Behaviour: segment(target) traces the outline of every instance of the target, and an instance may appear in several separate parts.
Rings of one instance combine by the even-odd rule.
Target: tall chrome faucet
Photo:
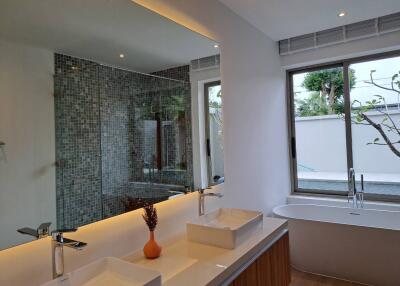
[[[78,229],[63,229],[59,230],[52,231],[52,259],[53,279],[62,276],[64,273],[64,246],[66,246],[78,250],[80,250],[87,245],[86,243],[73,240],[64,237],[63,234],[67,232],[74,232]]]
[[[198,189],[199,197],[199,216],[201,216],[205,214],[205,197],[208,196],[212,197],[216,197],[220,198],[224,196],[222,194],[210,192],[206,193],[204,192],[206,189]],[[212,189],[207,187],[207,190]]]
[[[352,200],[353,208],[359,208],[359,207],[363,208],[364,196],[364,179],[362,173],[361,176],[361,191],[357,191],[356,185],[355,172],[353,168],[350,168],[348,173],[348,177],[349,181],[348,182],[349,186],[348,191],[348,201],[349,203],[351,199]]]

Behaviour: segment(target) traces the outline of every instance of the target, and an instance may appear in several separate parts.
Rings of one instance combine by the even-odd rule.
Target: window
[[[307,72],[298,73],[293,75],[293,86],[295,114],[295,131],[297,158],[297,180],[299,188],[319,192],[319,190],[325,190],[334,193],[338,191],[345,191],[347,187],[346,182],[347,178],[346,149],[346,139],[345,122],[340,116],[343,109],[343,66],[338,66],[333,68],[323,69]]]
[[[206,141],[207,157],[208,177],[209,185],[215,185],[224,182],[224,169],[223,146],[223,132],[222,109],[221,86],[220,80],[215,82],[207,83],[204,85],[205,95]]]
[[[354,59],[323,66],[295,70],[287,72],[290,85],[289,94],[289,108],[291,116],[290,133],[292,160],[293,186],[295,192],[324,194],[347,195],[348,187],[348,169],[354,167],[357,182],[363,173],[366,197],[372,199],[395,200],[400,198],[400,56],[400,52]],[[359,182],[357,187],[361,188]]]

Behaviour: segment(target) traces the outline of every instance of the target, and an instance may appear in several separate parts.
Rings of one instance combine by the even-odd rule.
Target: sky
[[[221,104],[221,99],[222,98],[218,97],[218,94],[221,89],[221,85],[216,85],[218,86],[213,86],[209,87],[209,101],[212,102],[217,102]]]
[[[379,95],[383,96],[388,104],[393,103],[398,103],[400,95],[395,92],[386,91],[373,86],[365,82],[370,80],[370,70],[377,70],[373,75],[375,82],[386,87],[391,87],[391,79],[394,74],[400,72],[400,57],[396,57],[394,58],[384,59],[354,64],[349,67],[355,70],[356,80],[355,86],[351,91],[350,98],[351,96],[351,101],[358,100],[363,103],[367,101],[375,98],[374,95]],[[307,98],[310,93],[308,92],[301,86],[306,73],[298,74],[293,76],[293,84],[296,99],[302,99]]]

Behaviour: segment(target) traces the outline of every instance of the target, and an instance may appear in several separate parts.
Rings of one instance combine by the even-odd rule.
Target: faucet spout
[[[364,179],[362,174],[361,177],[361,191],[357,191],[356,185],[355,170],[352,168],[350,168],[348,174],[348,202],[350,202],[350,198],[352,200],[353,208],[359,208],[359,207],[363,208],[363,204],[364,198],[363,193],[364,195]]]
[[[88,244],[83,242],[77,241],[71,239],[65,238],[63,234],[66,232],[74,232],[78,229],[64,229],[60,230],[56,230],[52,232],[52,259],[53,279],[60,277],[64,274],[64,246],[72,248],[76,250],[81,250]]]
[[[355,172],[353,168],[350,168],[348,172],[348,203],[350,200],[351,199],[353,203],[353,207],[356,207],[357,203],[356,200],[356,196],[355,177]]]
[[[205,214],[205,197],[216,197],[220,198],[224,196],[223,195],[219,193],[210,192],[208,193],[204,193],[205,189],[200,189],[198,190],[199,196],[199,216],[201,216]],[[206,189],[210,189],[212,188],[208,188]]]

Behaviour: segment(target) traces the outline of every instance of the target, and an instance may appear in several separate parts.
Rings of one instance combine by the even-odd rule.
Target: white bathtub
[[[276,216],[289,219],[290,253],[292,266],[303,271],[320,274],[374,286],[400,286],[400,212],[368,209],[355,209],[344,207],[327,206],[306,204],[292,204],[276,207],[273,212]]]

